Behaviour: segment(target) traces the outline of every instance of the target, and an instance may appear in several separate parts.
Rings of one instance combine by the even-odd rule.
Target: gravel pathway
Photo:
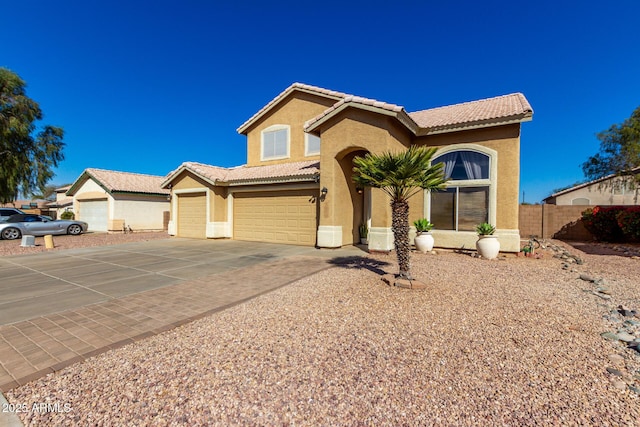
[[[463,425],[640,425],[640,395],[631,388],[640,385],[640,354],[619,341],[603,339],[601,332],[616,332],[627,319],[613,313],[618,305],[640,307],[640,260],[628,257],[592,255],[567,247],[585,263],[566,266],[548,249],[542,259],[511,257],[487,262],[461,253],[413,254],[413,275],[428,284],[427,290],[409,290],[385,286],[378,271],[396,272],[394,256],[370,256],[346,266],[336,266],[244,304],[137,343],[101,355],[6,393],[9,403],[28,409],[19,415],[26,425],[98,425],[102,426],[291,425]],[[605,278],[610,299],[594,294],[596,284],[579,278],[580,274]]]

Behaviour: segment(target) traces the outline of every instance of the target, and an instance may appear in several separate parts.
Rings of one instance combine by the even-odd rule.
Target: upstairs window
[[[267,160],[280,159],[289,157],[289,126],[285,125],[275,125],[263,130],[261,137],[261,160]]]
[[[320,145],[321,139],[317,136],[312,134],[306,133],[305,136],[305,156],[320,155]]]

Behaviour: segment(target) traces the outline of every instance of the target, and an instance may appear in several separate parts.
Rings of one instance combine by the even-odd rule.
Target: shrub
[[[69,211],[64,211],[60,216],[61,219],[66,220],[73,220],[74,218],[75,217],[73,212]]]
[[[605,207],[597,206],[592,209],[588,209],[582,212],[582,220],[585,227],[594,237],[597,241],[618,242],[624,240],[624,233],[618,224],[617,215],[625,209],[625,207],[619,206],[615,206]]]
[[[493,235],[495,231],[495,227],[492,225],[488,223],[483,223],[476,226],[476,230],[477,234],[482,236],[485,235]]]
[[[640,240],[640,206],[635,206],[624,209],[623,211],[619,212],[616,218],[619,227],[627,240]]]
[[[414,226],[416,227],[416,231],[419,233],[425,232],[429,232],[433,227],[434,226],[430,221],[425,218],[421,218],[419,219],[414,221]]]

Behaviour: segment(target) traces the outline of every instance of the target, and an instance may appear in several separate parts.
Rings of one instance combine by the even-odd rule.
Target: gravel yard
[[[640,388],[640,354],[618,341],[605,340],[600,333],[618,331],[625,321],[640,321],[617,313],[618,305],[640,309],[640,260],[629,256],[588,254],[563,244],[585,263],[564,265],[549,249],[542,259],[514,257],[489,262],[460,253],[414,254],[412,260],[413,275],[429,285],[426,290],[409,290],[387,286],[380,280],[379,271],[396,272],[395,256],[373,255],[326,270],[246,303],[157,336],[100,355],[4,394],[12,405],[48,402],[60,412],[30,410],[20,415],[26,425],[186,425],[371,425],[382,426],[413,425],[640,425],[640,396],[632,387]],[[598,284],[579,278],[581,274],[603,280],[611,299],[593,293]]]
[[[68,235],[57,235],[53,237],[55,248],[46,250],[45,246],[44,237],[35,237],[36,247],[21,247],[21,239],[13,240],[4,240],[0,239],[0,256],[9,255],[19,255],[56,250],[109,245],[123,243],[147,240],[162,239],[170,238],[166,232],[140,232],[124,234],[122,233],[89,233],[76,236]]]

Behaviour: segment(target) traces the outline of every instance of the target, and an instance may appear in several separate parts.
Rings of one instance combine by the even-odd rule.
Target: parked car
[[[63,234],[78,235],[88,230],[88,225],[86,222],[71,220],[51,220],[44,216],[31,214],[17,214],[12,216],[0,223],[0,238],[8,240],[17,239],[24,235],[32,235],[37,236],[59,234]]]
[[[9,218],[10,216],[18,214],[24,214],[24,212],[19,209],[13,208],[0,208],[0,222],[5,220]]]

